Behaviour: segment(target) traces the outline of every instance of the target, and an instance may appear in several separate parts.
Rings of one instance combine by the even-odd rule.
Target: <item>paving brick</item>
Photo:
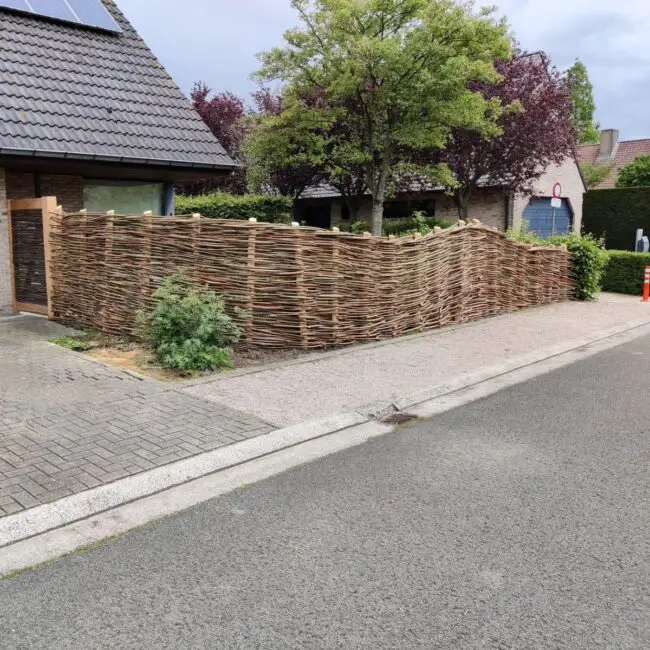
[[[3,363],[0,383],[0,515],[7,515],[157,467],[270,430],[269,426],[248,415],[176,390],[168,385],[151,380],[136,378],[117,369],[88,361],[81,355],[72,355],[46,343],[48,338],[66,333],[66,329],[42,319],[24,318],[0,323],[0,353]]]

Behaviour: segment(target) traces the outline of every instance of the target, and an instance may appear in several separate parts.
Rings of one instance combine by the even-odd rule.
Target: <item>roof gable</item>
[[[0,9],[0,153],[61,156],[196,167],[234,167],[232,161],[166,71],[123,15],[112,0],[102,0],[122,30],[122,34],[107,33]]]

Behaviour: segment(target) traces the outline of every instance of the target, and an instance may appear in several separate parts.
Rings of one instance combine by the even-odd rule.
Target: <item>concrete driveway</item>
[[[49,338],[71,332],[40,317],[26,317],[0,320],[0,516],[9,515],[195,455],[272,431],[274,427],[253,416],[198,397],[180,393],[168,384],[141,378],[97,363],[48,343]]]

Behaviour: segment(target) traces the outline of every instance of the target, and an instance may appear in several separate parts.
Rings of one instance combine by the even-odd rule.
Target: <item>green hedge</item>
[[[212,193],[198,196],[178,196],[176,200],[176,214],[186,214],[199,213],[208,218],[244,220],[254,218],[264,222],[275,222],[290,221],[294,201],[286,197],[257,195],[239,196],[223,193]]]
[[[614,250],[608,252],[608,258],[603,283],[603,290],[611,292],[636,295],[642,295],[645,271],[645,267],[650,265],[650,253],[637,253],[626,251]]]
[[[414,216],[413,218],[405,218],[397,219],[385,218],[383,221],[383,236],[393,235],[398,236],[418,230],[420,224]],[[354,222],[342,222],[337,225],[342,232],[362,233],[372,231],[372,226],[370,222],[362,221],[356,221]],[[429,217],[424,219],[425,225],[432,229],[436,226],[445,229],[457,223],[453,221]]]
[[[583,211],[583,231],[605,239],[605,244],[607,249],[634,250],[636,230],[642,228],[650,237],[650,186],[637,188],[602,190],[590,190],[585,196]]]

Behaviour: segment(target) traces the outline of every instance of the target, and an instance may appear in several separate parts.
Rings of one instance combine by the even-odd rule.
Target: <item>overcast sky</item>
[[[647,46],[647,36],[650,32],[650,3],[646,0],[495,0],[483,4],[498,4],[501,13],[506,15],[524,49],[546,51],[558,67],[567,68],[577,56],[586,64],[592,78],[598,110],[597,117],[603,128],[619,128],[623,139],[650,137],[650,51]],[[283,31],[298,22],[287,0],[156,0],[154,11],[152,0],[117,0],[119,5],[184,91],[188,92],[195,80],[203,80],[216,91],[229,90],[245,96],[255,87],[248,77],[258,64],[254,54],[281,43]]]

